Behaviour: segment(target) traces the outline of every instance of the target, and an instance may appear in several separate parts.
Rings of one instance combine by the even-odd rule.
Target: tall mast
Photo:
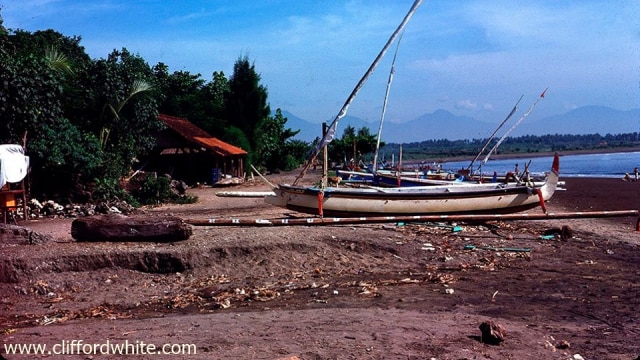
[[[296,178],[292,185],[295,185],[304,176],[310,165],[317,156],[321,148],[325,146],[333,140],[339,120],[346,115],[348,108],[355,97],[367,80],[398,35],[404,28],[412,16],[420,5],[423,0],[415,0],[412,6],[400,24],[393,33],[368,69],[360,80],[347,99],[338,114],[331,123],[327,132],[313,150],[311,157],[301,172]]]
[[[391,68],[386,89],[381,116],[377,137],[376,149],[374,155],[372,172],[375,174],[377,171],[377,162],[379,151],[380,146],[382,129],[388,101],[388,97],[390,90],[391,85],[395,71],[394,67],[400,43],[402,38],[402,33],[398,40],[398,41],[392,62]]]

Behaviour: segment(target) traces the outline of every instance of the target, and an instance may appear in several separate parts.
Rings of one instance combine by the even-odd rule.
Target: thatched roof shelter
[[[243,177],[244,160],[248,152],[241,148],[225,142],[212,136],[186,119],[169,115],[161,114],[157,118],[168,127],[157,134],[156,148],[145,165],[145,169],[169,174],[174,178],[193,183],[197,182],[213,184],[226,175],[230,175],[234,177]]]

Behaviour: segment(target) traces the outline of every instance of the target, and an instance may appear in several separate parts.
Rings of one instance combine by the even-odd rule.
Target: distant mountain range
[[[525,135],[572,134],[612,134],[631,133],[640,131],[640,109],[622,111],[603,106],[584,106],[562,114],[539,119],[526,119],[508,136],[515,137]],[[498,124],[483,122],[470,117],[456,115],[444,110],[438,110],[432,113],[423,115],[413,120],[403,123],[393,123],[387,122],[383,125],[382,140],[388,143],[407,143],[441,139],[455,140],[466,139],[485,139],[494,131]],[[322,131],[322,124],[312,123],[284,110],[283,114],[288,120],[284,127],[302,131],[294,138],[309,142],[320,136]],[[359,118],[351,116],[345,116],[338,124],[338,138],[342,135],[343,130],[349,125],[357,129],[367,126],[372,134],[377,134],[379,123],[367,122]],[[517,112],[496,135],[500,137],[516,122],[521,115]]]

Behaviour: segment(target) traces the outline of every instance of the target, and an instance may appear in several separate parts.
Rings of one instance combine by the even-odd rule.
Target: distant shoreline
[[[634,147],[614,148],[598,149],[580,150],[558,151],[560,156],[569,155],[607,154],[617,153],[640,152],[640,146]],[[521,159],[524,158],[533,158],[553,156],[555,152],[547,152],[520,153],[504,154],[496,154],[491,156],[491,159],[496,160]],[[406,163],[413,163],[423,161],[427,162],[440,161],[448,162],[467,161],[473,160],[473,157],[467,156],[460,156],[458,157],[453,157],[444,159],[440,158],[427,158],[423,160],[407,160]]]

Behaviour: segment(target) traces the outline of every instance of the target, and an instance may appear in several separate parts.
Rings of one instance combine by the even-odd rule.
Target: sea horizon
[[[634,177],[634,168],[640,168],[640,151],[623,151],[621,152],[589,153],[577,154],[573,153],[564,155],[560,152],[560,177],[591,177],[614,178],[623,178],[627,173]],[[479,168],[482,163],[482,157],[473,164],[473,172],[480,172],[488,176],[492,175],[495,170],[500,176],[507,172],[516,170],[516,164],[520,173],[527,167],[531,175],[541,175],[550,171],[553,160],[553,155],[543,155],[531,154],[530,156],[522,155],[511,157],[507,155],[498,159],[490,159]],[[471,160],[458,160],[442,162],[442,170],[456,171],[469,168]],[[409,166],[416,166],[421,163],[429,165],[429,162],[408,161],[404,163]]]

